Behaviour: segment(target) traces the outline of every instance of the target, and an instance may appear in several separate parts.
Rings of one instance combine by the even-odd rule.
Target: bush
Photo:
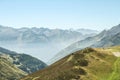
[[[81,75],[85,75],[86,73],[84,69],[80,68],[79,69],[79,74]]]
[[[77,60],[77,63],[76,61],[75,65],[84,66],[88,66],[88,61],[84,59],[79,59],[81,60]]]

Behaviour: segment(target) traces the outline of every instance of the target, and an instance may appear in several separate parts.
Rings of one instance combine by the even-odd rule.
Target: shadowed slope
[[[8,59],[1,57],[0,58],[0,80],[18,80],[22,77],[26,75],[28,74],[18,68],[10,62],[9,63]]]
[[[26,54],[20,54],[13,51],[8,50],[1,47],[0,48],[0,56],[3,56],[9,59],[10,62],[15,65],[20,69],[28,73],[28,74],[31,73],[32,73],[38,70],[45,68],[47,65],[42,61],[36,58]]]

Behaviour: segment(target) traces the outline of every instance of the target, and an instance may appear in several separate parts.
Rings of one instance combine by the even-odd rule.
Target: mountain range
[[[78,41],[74,43],[62,50],[51,59],[48,63],[49,64],[51,64],[60,59],[70,54],[71,53],[84,48],[89,47],[107,47],[111,46],[120,45],[120,24],[116,26],[115,26],[108,30],[104,30],[100,33],[92,37],[89,37],[85,39]]]
[[[80,40],[85,38],[91,35],[91,36],[96,34],[97,33],[99,32],[95,30],[83,29],[73,30],[69,29],[69,30],[56,29],[40,28],[32,27],[34,28],[20,28],[18,29],[10,27],[0,26],[0,41],[13,41],[19,43],[38,43],[36,42],[40,43],[44,43],[57,41],[57,42],[70,40],[74,39],[75,41],[75,39],[79,40],[80,38]]]
[[[51,45],[47,43],[51,43],[52,44],[57,41],[59,45],[61,42],[66,42],[68,39],[68,42],[73,40],[74,43],[73,43],[61,51],[54,57],[52,58],[48,64],[50,64],[48,67],[43,61],[39,60],[38,59],[27,54],[19,53],[14,52],[4,48],[0,47],[0,61],[1,59],[0,66],[1,71],[0,69],[1,80],[29,80],[119,80],[120,78],[120,28],[120,24],[116,26],[115,26],[108,30],[104,30],[95,36],[93,32],[89,34],[87,32],[83,35],[86,37],[82,37],[83,33],[81,32],[82,33],[78,32],[81,30],[65,30],[55,29],[54,33],[56,34],[52,36],[52,38],[48,37],[44,38],[42,36],[39,41],[38,37],[42,33],[47,32],[45,31],[49,29],[44,28],[24,28],[18,29],[7,27],[0,27],[1,38],[0,42],[5,42],[6,44],[10,42],[14,45],[15,43],[19,44],[19,39],[22,44],[29,44],[30,47],[31,45],[31,49],[34,48],[39,47],[38,45],[46,43],[53,49],[57,49],[55,45],[55,48]],[[40,55],[45,54],[38,51],[36,52],[38,52],[37,56]],[[40,29],[43,29],[41,30],[44,31],[39,33]],[[18,36],[18,35],[20,31],[21,36]],[[46,56],[50,56],[53,54],[50,54]],[[50,51],[46,49],[47,53],[48,52]],[[86,31],[83,28],[83,32]],[[24,32],[26,35],[23,36]],[[49,35],[50,36],[51,33],[48,33]],[[36,47],[33,46],[34,43]],[[3,32],[4,33],[6,34],[4,36]],[[44,39],[41,42],[40,40]],[[43,44],[42,47],[44,47]],[[4,28],[6,29],[1,29]],[[14,30],[15,32],[12,31]],[[35,35],[38,34],[37,36]],[[36,45],[37,42],[37,47]]]
[[[93,36],[97,34],[98,32],[98,31],[86,29],[81,29],[75,30],[71,29],[65,30],[61,29],[57,29],[41,28],[35,28],[37,27],[29,28],[25,28],[27,27],[21,28],[15,28],[3,26],[0,26],[0,46],[5,48],[11,50],[21,53],[28,53],[34,57],[35,57],[41,60],[41,58],[44,62],[48,62],[48,60],[52,58],[57,53],[66,47],[75,42],[83,39],[87,37]],[[52,56],[47,56],[50,55]]]

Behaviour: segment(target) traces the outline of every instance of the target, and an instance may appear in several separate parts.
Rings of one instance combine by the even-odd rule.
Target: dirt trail
[[[120,52],[113,52],[113,53],[116,57],[120,57]]]

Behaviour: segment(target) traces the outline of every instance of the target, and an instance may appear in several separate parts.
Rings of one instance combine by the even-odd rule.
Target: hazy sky
[[[0,25],[2,25],[14,27],[18,28],[21,27],[41,27],[56,28],[60,28],[64,29],[73,28],[75,29],[80,28],[85,28],[101,30],[105,28],[109,29],[111,27],[116,25],[120,23],[120,0],[0,0]]]

